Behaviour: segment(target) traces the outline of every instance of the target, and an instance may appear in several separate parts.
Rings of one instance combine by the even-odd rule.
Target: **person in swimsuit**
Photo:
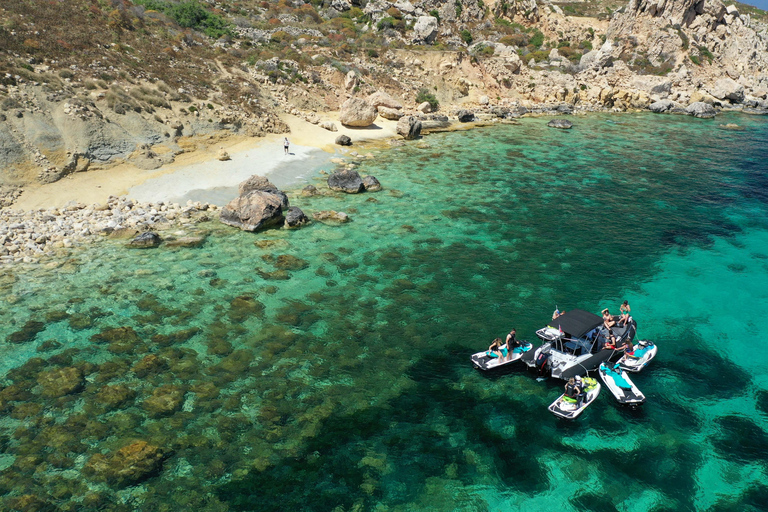
[[[513,328],[510,332],[506,337],[506,347],[507,353],[506,357],[508,360],[512,357],[514,349],[520,347],[521,343],[516,340],[516,329]]]
[[[581,407],[582,404],[586,396],[585,387],[580,376],[576,375],[574,378],[576,386],[577,396],[577,408]]]
[[[497,358],[501,358],[506,357],[507,352],[507,348],[502,342],[501,338],[495,338],[492,343],[489,347],[487,354],[491,357]]]
[[[627,300],[624,300],[620,308],[621,316],[619,322],[618,322],[620,326],[626,326],[629,320],[630,316],[630,307]]]
[[[612,349],[610,350],[616,349],[616,342],[617,342],[616,338],[613,333],[609,328],[608,333],[605,337],[605,342],[603,348],[606,349]]]
[[[287,156],[289,153],[289,142],[286,136],[284,139],[284,152]]]
[[[608,308],[606,308],[602,311],[603,323],[604,327],[610,331],[610,330],[616,323],[612,316],[609,312]]]
[[[579,396],[581,393],[581,386],[580,379],[578,384],[574,378],[570,378],[565,387],[565,396],[572,398],[577,400],[577,407],[580,406]]]

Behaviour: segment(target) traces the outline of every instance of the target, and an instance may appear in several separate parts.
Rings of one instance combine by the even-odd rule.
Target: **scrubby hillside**
[[[448,115],[455,104],[508,106],[563,102],[582,108],[644,108],[653,100],[668,98],[684,104],[695,100],[760,107],[768,92],[766,34],[762,10],[724,5],[718,0],[670,0],[662,6],[641,0],[586,0],[582,2],[538,3],[534,0],[332,0],[230,1],[176,0],[19,0],[5,3],[0,11],[0,184],[23,184],[34,180],[54,181],[67,173],[128,158],[145,167],[162,165],[184,148],[185,137],[224,131],[256,135],[287,130],[277,114],[288,111],[317,123],[321,112],[337,108],[350,95],[366,95],[380,89],[402,99],[407,108],[415,107],[417,94],[434,96]]]

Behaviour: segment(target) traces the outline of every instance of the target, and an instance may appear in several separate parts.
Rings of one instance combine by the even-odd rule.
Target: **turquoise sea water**
[[[2,375],[0,434],[0,488],[6,508],[35,499],[61,510],[472,510],[653,511],[674,510],[764,510],[768,499],[768,352],[764,346],[768,327],[762,316],[768,301],[768,119],[733,115],[707,122],[679,116],[627,115],[577,117],[573,131],[546,129],[546,119],[431,136],[363,162],[360,173],[376,175],[385,188],[380,193],[290,199],[307,212],[331,208],[348,213],[354,221],[342,226],[313,225],[300,230],[245,234],[211,222],[199,226],[210,234],[203,248],[131,252],[114,240],[77,252],[54,268],[11,269],[0,276]],[[628,298],[642,338],[657,341],[660,355],[634,380],[649,400],[637,412],[619,408],[606,391],[575,423],[556,419],[545,408],[562,392],[560,381],[539,382],[521,366],[505,374],[486,376],[472,369],[468,357],[514,326],[523,339],[547,322],[554,308],[615,309]],[[89,468],[95,454],[109,454],[139,439],[166,450],[162,468],[136,484],[128,480],[106,482]],[[85,384],[60,397],[50,388],[50,374],[73,367],[85,374]],[[151,397],[158,389],[170,395],[168,408],[159,412]],[[738,123],[744,130],[721,129],[726,122]]]

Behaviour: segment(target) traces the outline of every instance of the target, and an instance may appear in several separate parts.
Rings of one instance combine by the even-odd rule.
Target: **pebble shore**
[[[61,208],[42,209],[27,211],[0,209],[0,267],[20,263],[38,263],[44,257],[87,243],[104,236],[127,237],[148,230],[158,231],[179,227],[188,227],[202,221],[209,220],[218,207],[207,203],[188,201],[186,205],[158,203],[142,203],[123,197],[110,196],[106,204],[85,205],[80,203],[73,203]]]

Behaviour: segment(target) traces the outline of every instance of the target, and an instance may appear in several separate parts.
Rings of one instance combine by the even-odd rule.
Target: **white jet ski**
[[[582,382],[586,395],[583,399],[581,405],[577,408],[577,399],[569,397],[563,394],[548,407],[549,411],[560,418],[569,419],[574,419],[580,415],[595,399],[599,394],[601,389],[601,385],[596,379],[588,377],[583,377]]]
[[[487,351],[479,352],[471,356],[472,363],[475,368],[486,371],[502,367],[521,359],[524,354],[532,349],[533,345],[525,340],[520,340],[521,345],[513,349],[512,354],[507,357],[499,357],[494,353]]]
[[[609,363],[602,363],[599,368],[599,374],[603,382],[620,404],[629,406],[633,408],[642,405],[645,401],[645,397],[639,389],[632,383],[627,374],[618,363],[613,364]]]
[[[618,362],[622,369],[631,372],[636,373],[642,370],[657,354],[657,346],[651,341],[641,340],[635,345],[633,354],[625,354]]]

